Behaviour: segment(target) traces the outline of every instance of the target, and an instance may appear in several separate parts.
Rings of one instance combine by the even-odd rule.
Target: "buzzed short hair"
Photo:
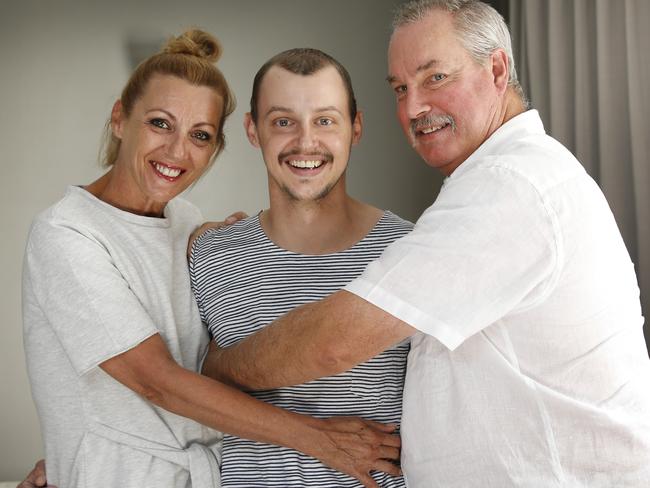
[[[269,59],[258,71],[255,75],[250,103],[250,110],[253,121],[257,122],[258,110],[257,104],[259,97],[259,90],[264,77],[270,68],[274,66],[278,66],[292,73],[304,76],[309,76],[328,66],[333,66],[340,75],[348,96],[348,106],[350,115],[352,122],[356,118],[357,112],[357,106],[350,76],[348,72],[342,64],[331,56],[320,50],[311,48],[294,48],[282,52]]]

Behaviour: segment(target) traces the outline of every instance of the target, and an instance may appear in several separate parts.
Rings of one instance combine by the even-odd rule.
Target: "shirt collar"
[[[545,130],[542,121],[537,110],[532,109],[524,112],[514,117],[503,124],[494,132],[448,177],[453,178],[463,173],[473,165],[473,163],[485,157],[499,154],[503,152],[503,147],[509,142],[531,135],[545,135]]]

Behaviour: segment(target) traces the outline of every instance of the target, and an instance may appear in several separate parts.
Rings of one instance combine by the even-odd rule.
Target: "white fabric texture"
[[[411,234],[393,244],[348,289],[422,331],[412,341],[404,393],[402,464],[409,487],[447,487],[560,486],[583,487],[648,486],[650,479],[650,364],[643,340],[639,292],[633,267],[603,193],[575,159],[561,144],[546,135],[537,111],[527,111],[504,124],[447,179],[436,201],[420,218]]]
[[[199,424],[156,407],[105,373],[98,365],[106,360],[132,348],[158,332],[176,361],[187,369],[198,372],[210,339],[200,320],[190,286],[185,251],[189,234],[202,220],[199,210],[179,198],[168,204],[164,218],[145,217],[122,211],[99,200],[82,188],[70,187],[63,199],[39,216],[33,224],[26,249],[23,282],[24,339],[28,370],[44,438],[48,482],[61,487],[126,486],[219,487],[218,459],[220,452],[221,434]]]
[[[642,309],[647,316],[650,311],[650,140],[648,136],[650,125],[650,65],[648,58],[650,51],[650,2],[646,0],[528,0],[510,2],[510,19],[517,70],[524,90],[539,113],[549,133],[572,151],[602,189],[610,205],[635,266],[640,286]],[[646,327],[646,338],[650,346],[650,328]]]

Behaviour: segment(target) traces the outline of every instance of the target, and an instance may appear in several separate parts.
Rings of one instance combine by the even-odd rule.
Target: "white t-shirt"
[[[436,202],[422,214],[411,234],[393,243],[348,289],[423,332],[413,338],[404,392],[402,464],[409,487],[502,487],[506,486],[575,487],[650,486],[650,364],[642,332],[643,320],[635,271],[603,193],[567,149],[546,134],[536,111],[527,111],[504,124],[446,180]]]
[[[63,199],[39,216],[32,226],[26,250],[23,283],[24,343],[33,396],[39,413],[45,445],[48,481],[61,488],[106,486],[123,487],[219,487],[218,461],[221,434],[195,422],[158,408],[115,380],[98,367],[100,363],[134,347],[153,334],[160,333],[174,359],[187,369],[198,371],[209,341],[207,332],[202,325],[190,287],[185,250],[189,234],[202,220],[199,210],[179,198],[167,204],[164,218],[145,217],[122,211],[103,202],[79,187],[70,187]]]

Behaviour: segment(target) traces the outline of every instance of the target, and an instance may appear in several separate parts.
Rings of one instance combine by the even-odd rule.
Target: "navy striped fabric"
[[[379,257],[386,246],[412,229],[413,225],[386,211],[370,233],[354,246],[342,252],[324,255],[303,255],[281,249],[268,239],[260,225],[258,215],[225,228],[207,232],[195,242],[190,260],[190,274],[202,319],[219,346],[228,346],[257,331],[296,306],[322,298],[340,289],[360,274],[369,262]],[[255,397],[283,408],[318,417],[357,416],[382,422],[399,423],[404,376],[409,344],[404,342],[345,373],[296,386],[252,393]],[[224,439],[222,474],[222,487],[361,487],[355,479],[324,466],[317,460],[291,449],[254,442],[226,435]],[[375,472],[374,479],[383,487],[404,487],[403,479]]]

